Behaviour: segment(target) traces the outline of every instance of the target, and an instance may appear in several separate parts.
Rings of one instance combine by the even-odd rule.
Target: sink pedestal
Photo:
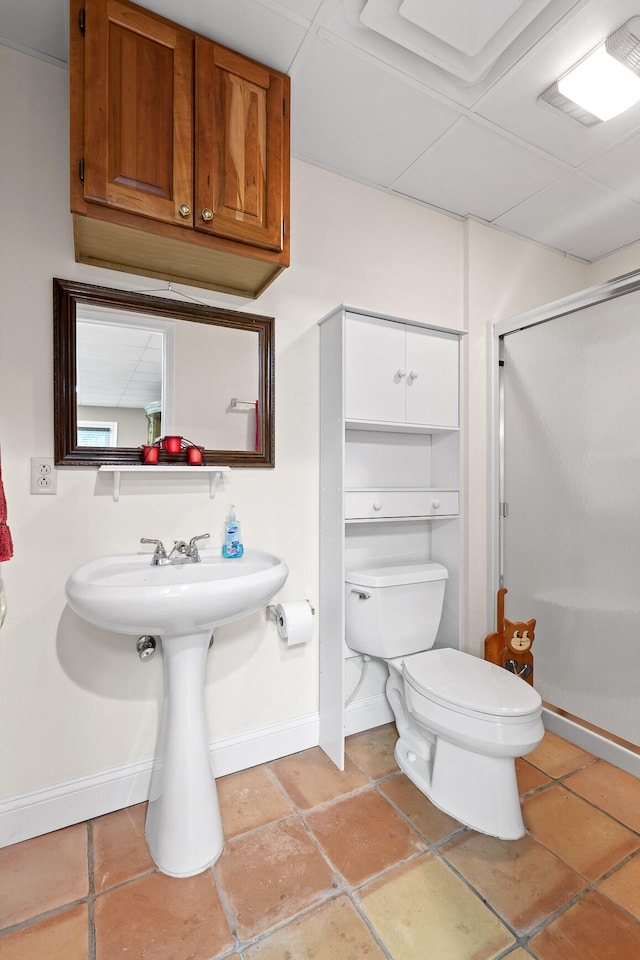
[[[145,833],[151,855],[162,872],[175,877],[186,877],[200,873],[215,862],[223,848],[223,833],[215,781],[211,770],[205,711],[204,685],[206,661],[211,634],[210,629],[205,632],[161,637],[164,661],[164,699],[157,754],[152,777]]]
[[[77,614],[104,630],[133,636],[148,635],[160,636],[164,657],[164,700],[157,753],[153,771],[145,833],[151,854],[161,871],[171,876],[184,877],[198,874],[215,862],[223,847],[223,833],[214,777],[211,770],[206,721],[204,688],[206,660],[212,629],[256,612],[270,601],[287,580],[288,566],[275,555],[254,548],[246,549],[243,556],[229,561],[218,548],[200,551],[200,563],[153,565],[148,553],[109,556],[84,564],[72,573],[65,586],[68,602]]]

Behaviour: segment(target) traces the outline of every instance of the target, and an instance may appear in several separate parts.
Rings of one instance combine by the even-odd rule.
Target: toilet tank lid
[[[367,564],[346,572],[345,579],[347,583],[364,586],[375,587],[383,587],[448,579],[448,571],[442,564],[431,561],[413,561],[399,560],[387,561],[381,560],[374,564]]]

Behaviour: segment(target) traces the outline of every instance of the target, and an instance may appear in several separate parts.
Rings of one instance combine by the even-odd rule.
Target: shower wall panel
[[[502,450],[504,470],[503,499],[508,503],[508,516],[502,520],[502,567],[508,620],[537,619],[534,644],[535,684],[544,700],[635,744],[640,743],[640,293],[632,293],[503,336],[504,437]]]

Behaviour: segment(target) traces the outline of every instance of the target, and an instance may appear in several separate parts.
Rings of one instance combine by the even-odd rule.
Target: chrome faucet
[[[161,540],[145,538],[141,538],[140,543],[151,543],[156,545],[151,561],[151,565],[173,565],[200,562],[200,557],[197,545],[197,541],[208,539],[209,533],[193,537],[188,543],[182,540],[174,541],[174,545],[168,556]]]

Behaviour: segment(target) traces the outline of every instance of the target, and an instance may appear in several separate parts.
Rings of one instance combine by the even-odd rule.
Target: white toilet
[[[395,715],[399,735],[394,754],[401,769],[434,804],[470,828],[504,839],[516,839],[525,835],[515,771],[515,759],[537,748],[544,733],[540,695],[525,681],[493,664],[451,648],[432,649],[440,623],[448,571],[436,562],[391,562],[351,569],[346,575],[346,644],[354,651],[385,660],[388,666],[387,697]]]

